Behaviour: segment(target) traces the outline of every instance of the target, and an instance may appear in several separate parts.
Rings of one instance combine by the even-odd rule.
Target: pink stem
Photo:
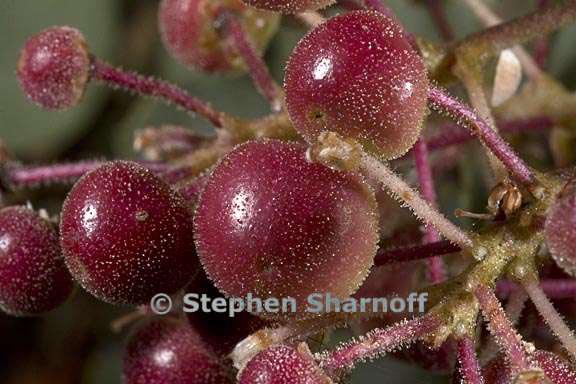
[[[335,373],[352,369],[355,363],[374,358],[399,347],[404,346],[434,331],[439,325],[438,318],[427,315],[411,320],[401,322],[384,329],[377,329],[356,341],[347,343],[328,353],[320,359],[320,365],[329,376],[333,376]]]
[[[445,11],[441,0],[425,0],[425,4],[429,13],[437,28],[440,35],[444,41],[448,42],[454,40],[454,34],[452,29],[446,17]]]
[[[414,150],[414,155],[416,171],[420,187],[420,191],[423,199],[433,206],[436,206],[437,198],[434,186],[434,182],[430,165],[429,160],[428,148],[426,143],[423,139],[419,139],[415,145]],[[433,283],[437,283],[445,279],[445,274],[443,262],[439,257],[434,257],[427,260],[427,272],[429,280]],[[439,233],[431,225],[426,225],[423,240],[425,244],[440,241]]]
[[[232,40],[238,53],[243,59],[256,86],[259,91],[268,101],[271,105],[274,111],[279,111],[282,109],[283,99],[281,89],[272,77],[265,63],[262,58],[257,52],[253,45],[249,40],[247,35],[243,27],[237,18],[227,12],[223,11],[225,30]]]
[[[83,161],[85,162],[56,164],[39,166],[27,166],[23,167],[9,166],[4,173],[8,184],[14,189],[32,187],[40,185],[59,184],[71,184],[85,174],[103,165],[106,161]],[[168,165],[157,163],[151,163],[145,162],[141,164],[156,173],[160,174],[168,170]]]
[[[437,242],[403,248],[387,249],[383,249],[379,250],[375,258],[375,265],[380,266],[389,264],[405,262],[429,258],[459,252],[461,248],[447,240],[443,240]]]
[[[494,293],[487,287],[483,285],[478,285],[474,291],[474,293],[479,302],[481,308],[488,325],[488,327],[495,340],[504,353],[509,363],[514,375],[524,371],[530,368],[530,360],[519,335],[515,330]]]
[[[572,358],[576,358],[576,338],[573,332],[568,326],[562,317],[555,308],[548,297],[541,288],[536,279],[527,278],[522,281],[523,287],[534,305],[549,327],[560,341],[563,347],[571,354]]]
[[[130,72],[114,67],[94,57],[92,63],[92,78],[96,80],[112,86],[134,92],[134,93],[159,99],[171,104],[175,104],[188,112],[195,113],[211,122],[215,127],[222,128],[225,115],[223,113],[216,110],[209,104],[197,98],[192,96],[186,91],[174,85],[164,81]]]
[[[540,287],[550,299],[569,299],[576,298],[576,279],[549,279],[540,281]],[[502,298],[508,297],[513,291],[520,289],[518,285],[510,281],[500,281],[497,285],[497,295]]]
[[[469,131],[463,130],[459,126],[452,124],[447,124],[439,134],[428,139],[427,143],[429,151],[433,151],[464,143],[471,141],[474,137]],[[536,118],[502,121],[498,123],[499,132],[510,134],[514,134],[533,131],[537,132],[549,130],[554,126],[554,122],[550,119],[546,117],[534,117]]]
[[[479,362],[476,355],[475,346],[472,340],[468,336],[464,336],[457,341],[457,345],[458,367],[462,384],[483,384],[484,380],[481,374],[481,370]]]
[[[447,115],[463,124],[475,135],[480,139],[483,143],[505,166],[517,182],[528,185],[534,183],[534,177],[531,171],[521,158],[519,158],[506,142],[481,118],[472,110],[467,106],[454,99],[444,91],[435,87],[430,87],[428,99],[431,107],[436,110]]]

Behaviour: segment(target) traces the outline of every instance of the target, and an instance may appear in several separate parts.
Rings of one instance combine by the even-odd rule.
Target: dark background
[[[255,91],[247,76],[233,78],[192,73],[181,67],[168,57],[159,40],[156,22],[157,0],[0,0],[0,136],[22,162],[39,163],[91,158],[130,158],[133,130],[148,126],[168,123],[185,125],[194,129],[207,130],[206,124],[172,108],[105,89],[95,85],[89,86],[84,102],[78,107],[66,112],[45,112],[26,102],[17,86],[14,71],[19,49],[26,37],[48,26],[62,24],[73,26],[83,31],[94,54],[115,64],[174,81],[226,111],[242,116],[257,116],[268,112],[267,104]],[[66,305],[45,317],[34,319],[16,319],[0,314],[0,384],[48,383],[118,383],[120,379],[122,344],[127,334],[115,334],[108,328],[111,321],[129,310],[101,304],[79,289]],[[388,359],[383,359],[355,372],[354,382],[419,383],[447,382],[446,378],[431,376],[416,368]],[[564,30],[555,36],[550,64],[551,72],[571,87],[576,79],[573,65],[576,58],[576,27]],[[276,77],[282,79],[283,64],[304,28],[293,19],[285,17],[281,31],[272,43],[266,58]],[[426,11],[412,0],[397,0],[388,2],[412,32],[437,41],[437,36]],[[21,192],[14,202],[31,201],[36,208],[45,208],[56,215],[66,190],[50,188],[34,192]],[[478,25],[470,14],[457,0],[447,1],[449,17],[460,37],[477,29]],[[506,18],[532,10],[533,2],[524,0],[491,1]],[[453,199],[454,194],[467,189],[461,186],[442,186],[439,191],[443,201],[468,201],[468,206],[476,204],[474,194]],[[480,179],[463,169],[462,180],[468,180],[467,190],[477,191],[474,180]]]

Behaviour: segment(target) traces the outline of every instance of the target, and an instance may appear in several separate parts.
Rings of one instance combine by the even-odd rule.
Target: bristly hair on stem
[[[429,102],[431,107],[435,110],[443,114],[448,115],[467,128],[482,141],[482,142],[502,163],[510,173],[513,179],[522,184],[526,185],[530,185],[534,183],[534,176],[531,170],[525,163],[495,131],[491,129],[489,125],[472,110],[449,95],[444,91],[435,87],[431,87],[429,93]]]

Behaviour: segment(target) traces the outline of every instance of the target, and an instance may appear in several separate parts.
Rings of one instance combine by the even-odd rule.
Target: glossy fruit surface
[[[159,18],[160,29],[165,46],[174,57],[182,64],[192,69],[199,69],[210,72],[222,72],[233,71],[245,68],[243,61],[238,55],[229,39],[223,38],[217,29],[219,13],[222,9],[234,12],[239,18],[250,39],[254,44],[257,51],[262,53],[278,28],[279,22],[279,15],[247,7],[238,0],[163,0],[160,7]]]
[[[250,6],[262,9],[285,13],[292,13],[316,10],[325,7],[336,2],[333,0],[243,0],[243,2]]]
[[[572,180],[566,186],[550,209],[545,224],[545,230],[546,242],[551,255],[559,266],[572,276],[576,276],[576,181]]]
[[[82,177],[71,190],[63,206],[61,221],[61,243],[67,264],[72,274],[83,287],[95,296],[107,302],[118,304],[144,304],[157,293],[171,294],[184,287],[191,279],[198,266],[194,249],[192,216],[183,199],[176,195],[167,184],[138,164],[124,161],[114,161],[106,164]]]
[[[90,65],[89,53],[83,35],[77,30],[63,25],[46,29],[28,39],[21,51],[17,66],[17,75],[20,85],[28,99],[41,107],[49,109],[63,109],[71,107],[77,104],[81,101],[87,83],[89,79]]]
[[[52,310],[64,302],[69,296],[73,287],[72,281],[63,261],[58,241],[58,234],[55,226],[44,219],[31,209],[26,207],[9,207],[0,210],[0,309],[10,314],[20,316],[40,314]]]
[[[336,297],[347,297],[357,289],[367,275],[372,264],[378,239],[378,220],[373,193],[358,175],[332,170],[319,164],[310,163],[306,158],[306,148],[298,144],[289,144],[278,141],[255,141],[239,146],[222,160],[213,172],[202,193],[195,218],[196,242],[201,261],[208,275],[219,289],[230,296],[243,297],[249,293],[261,299],[294,297],[299,304],[298,314],[312,293],[325,294],[329,293]]]
[[[172,318],[166,318],[152,321],[141,328],[131,337],[126,349],[123,367],[123,384],[223,384],[232,383],[226,368],[223,363],[216,356],[202,341],[198,333],[185,322]]]
[[[315,28],[300,41],[292,53],[287,66],[284,84],[288,112],[296,130],[312,143],[322,131],[334,131],[345,137],[356,139],[362,143],[366,149],[377,153],[388,159],[399,157],[411,148],[419,136],[427,106],[427,95],[428,83],[423,62],[405,38],[401,26],[387,16],[371,11],[353,11],[333,18]]]
[[[252,359],[240,373],[239,384],[328,384],[332,382],[321,370],[315,363],[309,351],[301,344],[298,348],[282,345],[269,348],[261,352]]]

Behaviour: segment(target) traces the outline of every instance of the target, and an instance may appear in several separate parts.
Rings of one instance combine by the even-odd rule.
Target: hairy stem
[[[447,219],[420,196],[418,192],[414,190],[403,180],[385,165],[375,158],[370,155],[364,153],[362,157],[362,162],[361,167],[368,176],[368,177],[378,181],[395,197],[410,207],[415,215],[426,224],[432,225],[440,233],[449,240],[463,248],[470,248],[473,244],[469,236],[463,231]]]
[[[82,161],[84,162],[55,164],[38,166],[8,166],[5,170],[4,176],[8,185],[12,188],[16,189],[34,187],[41,185],[71,184],[85,174],[103,165],[107,161]],[[144,162],[140,164],[156,173],[161,174],[169,170],[169,166],[162,163],[154,163]]]
[[[375,258],[375,266],[379,266],[396,263],[399,263],[436,257],[461,251],[460,247],[446,240],[421,245],[417,245],[404,248],[382,249],[379,250]]]
[[[479,285],[475,288],[474,293],[479,302],[483,314],[488,324],[488,327],[495,340],[505,355],[510,365],[514,377],[519,373],[528,370],[531,364],[520,335],[516,331],[500,304],[494,293],[487,287],[483,285]]]
[[[223,127],[227,118],[229,118],[225,113],[215,110],[211,105],[197,98],[192,96],[186,91],[177,86],[164,81],[130,72],[114,67],[96,58],[93,58],[91,75],[94,80],[141,95],[159,99],[169,104],[173,104],[190,113],[197,114],[210,122],[216,127]]]
[[[471,109],[453,98],[444,91],[435,87],[431,87],[429,93],[429,103],[431,107],[441,113],[445,113],[466,126],[502,163],[511,174],[516,181],[522,184],[529,185],[535,181],[532,172],[524,162],[496,132],[481,118]]]
[[[437,135],[430,137],[427,141],[427,146],[430,151],[434,151],[440,149],[465,143],[474,139],[474,137],[469,131],[463,130],[458,125],[450,124],[443,128]],[[501,133],[514,134],[526,132],[536,132],[547,131],[554,127],[554,122],[549,117],[535,117],[535,118],[516,120],[501,121],[496,123]]]
[[[428,202],[431,206],[436,207],[437,203],[437,199],[436,195],[431,167],[429,161],[429,156],[427,144],[423,139],[419,139],[415,145],[414,150],[414,154],[415,166],[421,194],[424,200]],[[443,262],[439,257],[434,257],[427,260],[427,273],[429,280],[433,283],[437,283],[445,279],[445,274]],[[425,244],[440,241],[440,236],[433,226],[427,225],[425,231],[423,240]]]
[[[281,88],[272,77],[265,63],[262,58],[257,52],[254,46],[248,37],[242,25],[235,16],[227,12],[223,12],[224,24],[224,31],[231,39],[237,52],[242,58],[247,66],[250,74],[258,90],[269,102],[273,111],[278,112],[283,108],[283,92]]]
[[[480,365],[476,356],[475,346],[473,340],[468,336],[464,336],[457,340],[457,347],[458,367],[462,384],[483,384],[484,382],[481,372]]]
[[[566,324],[560,315],[554,307],[538,283],[537,279],[528,277],[522,281],[522,285],[531,299],[538,311],[551,329],[561,342],[565,349],[571,354],[573,358],[576,358],[576,339],[573,333]]]
[[[539,37],[576,21],[576,0],[568,0],[559,5],[550,5],[527,15],[492,27],[476,33],[461,41],[456,49],[471,56],[478,55],[481,59],[486,59],[491,56],[497,54],[503,50]]]
[[[528,298],[525,292],[521,289],[517,289],[512,291],[508,298],[505,308],[505,312],[509,319],[511,323],[515,326],[518,322],[521,316]],[[498,354],[499,347],[494,338],[491,338],[483,350],[482,356],[482,360],[486,362],[490,360]]]
[[[320,358],[320,365],[330,377],[337,372],[351,370],[356,363],[379,356],[401,346],[404,346],[421,338],[432,332],[439,326],[438,318],[427,315],[422,317],[407,321],[401,322],[384,329],[377,329],[364,336],[357,340],[345,344],[326,354]]]

